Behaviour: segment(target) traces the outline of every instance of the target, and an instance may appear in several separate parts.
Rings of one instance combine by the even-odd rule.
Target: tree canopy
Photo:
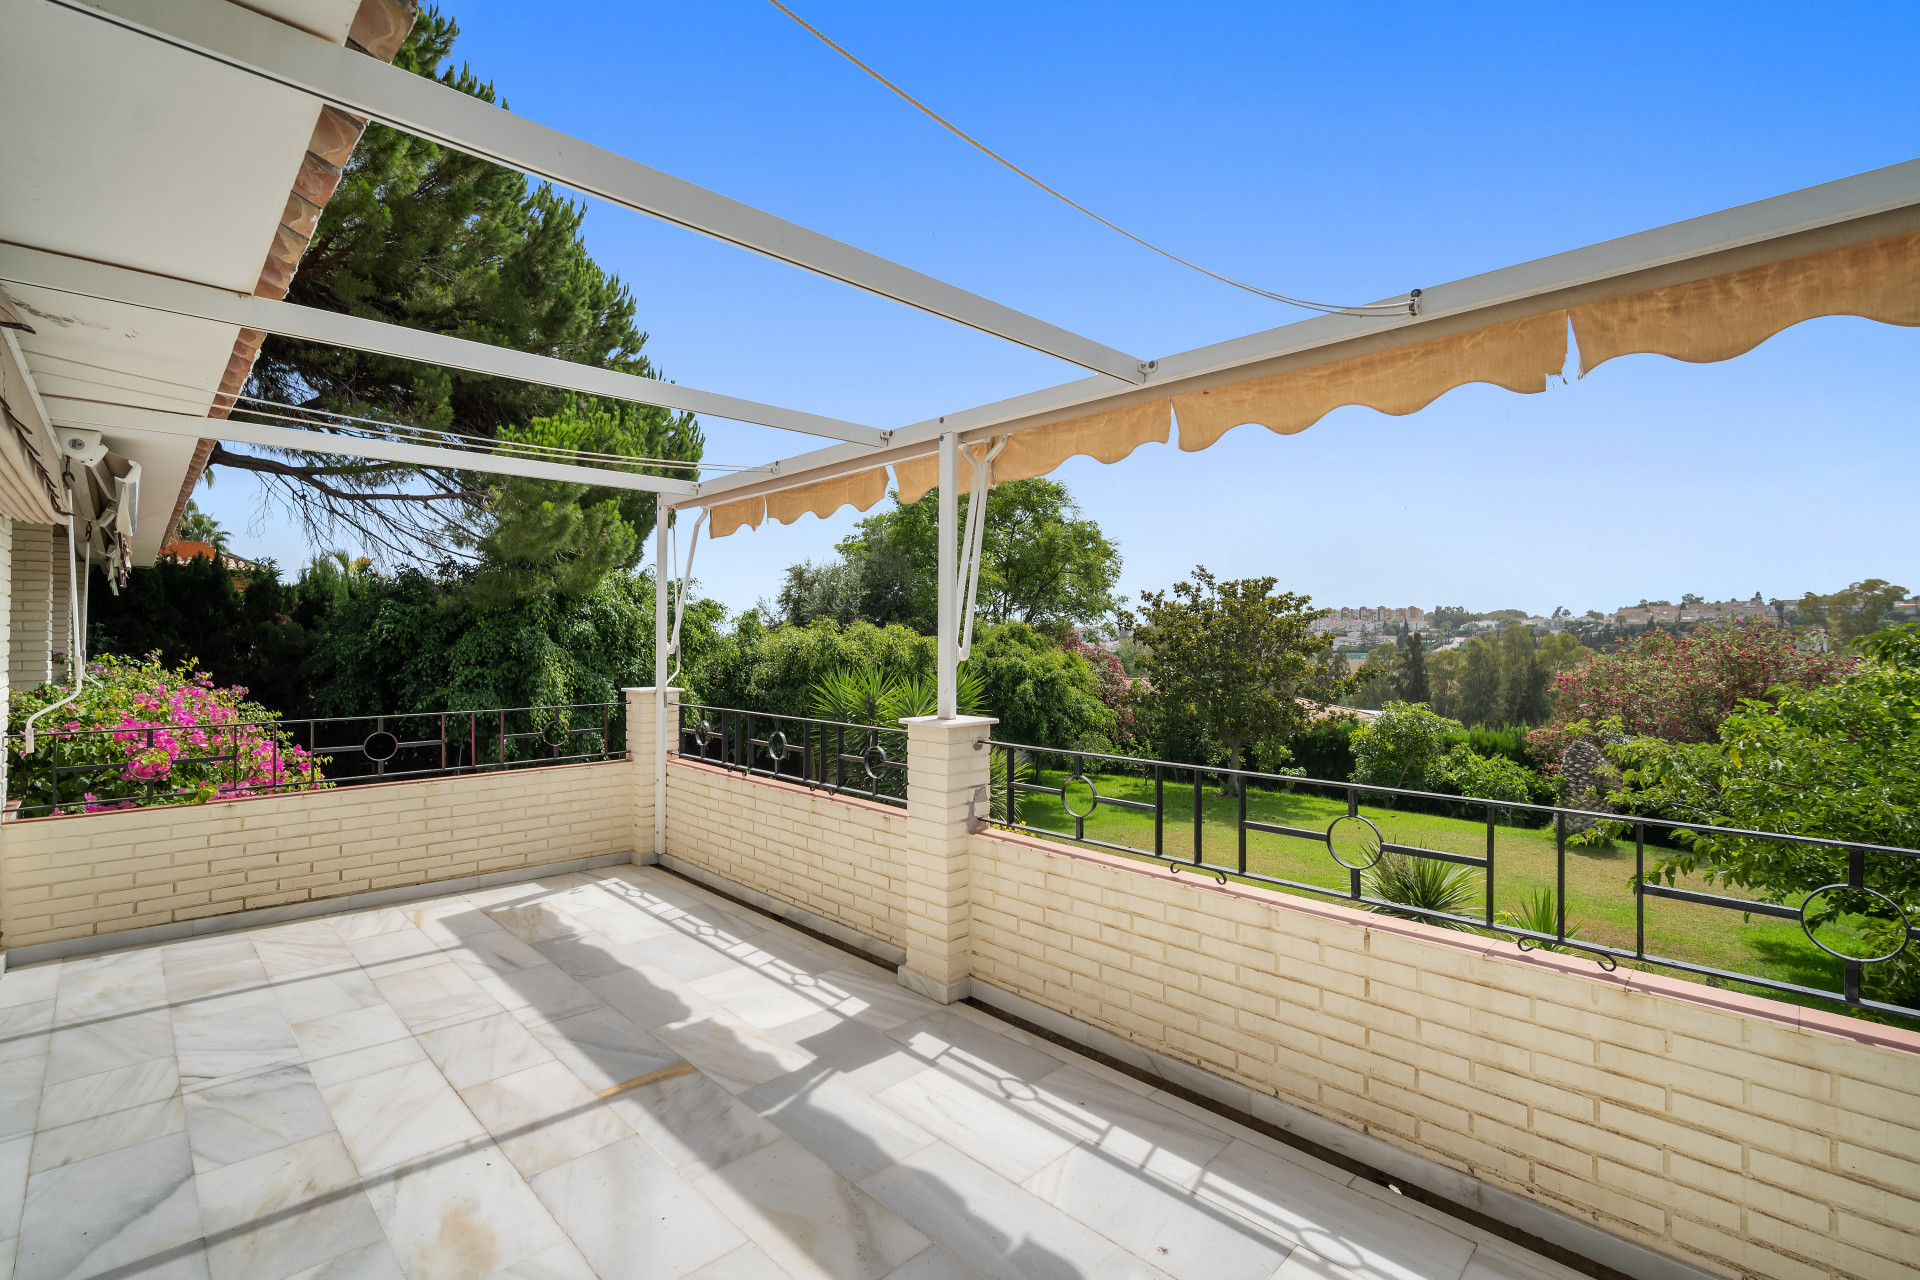
[[[1125,613],[1121,621],[1147,649],[1141,666],[1150,691],[1146,696],[1160,740],[1212,741],[1224,750],[1228,768],[1238,768],[1246,747],[1295,735],[1308,727],[1309,713],[1299,699],[1332,703],[1360,686],[1361,679],[1335,670],[1323,639],[1311,631],[1311,624],[1330,611],[1312,608],[1308,596],[1275,592],[1276,579],[1269,577],[1220,582],[1203,567],[1196,567],[1190,580],[1175,584],[1170,592],[1142,592],[1139,617]]]
[[[518,173],[377,123],[369,124],[320,219],[287,298],[295,303],[651,377],[662,375],[646,358],[631,291],[591,259],[580,233],[585,207]],[[565,392],[273,335],[262,346],[246,394],[319,411],[458,433],[481,441],[511,439],[696,464],[703,450],[699,428],[690,416],[654,407],[586,402],[570,408]],[[254,471],[320,546],[347,530],[387,560],[425,564],[477,550],[460,531],[490,526],[501,509],[494,480],[476,473],[277,450],[238,452],[221,445],[209,465]],[[448,61],[459,32],[453,19],[431,7],[424,9],[394,64],[493,103],[495,86]],[[642,541],[653,525],[654,497],[633,493],[621,500],[621,518]],[[552,489],[534,501],[593,508],[604,498]],[[530,501],[524,492],[504,500],[510,519],[523,515]],[[693,474],[670,466],[662,474]]]
[[[1117,545],[1103,534],[1097,523],[1084,517],[1065,486],[1049,479],[1029,479],[996,484],[988,497],[976,617],[987,624],[1017,621],[1049,629],[1093,622],[1111,615],[1117,605],[1113,592],[1123,562]],[[937,609],[937,528],[938,490],[908,506],[891,493],[891,507],[862,519],[855,532],[838,543],[839,562],[817,566],[809,561],[789,568],[775,608],[785,622],[804,626],[823,616],[844,624],[859,618],[881,625],[899,624],[930,634]],[[961,526],[971,495],[961,495]]]

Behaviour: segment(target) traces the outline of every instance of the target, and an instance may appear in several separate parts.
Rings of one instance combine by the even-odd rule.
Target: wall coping
[[[252,802],[350,795],[399,787],[498,778],[502,772],[509,774],[586,769],[615,765],[625,768],[632,766],[628,756],[612,756],[605,760],[545,766],[531,766],[505,771],[477,772],[394,779],[389,781],[310,789],[291,789],[211,800],[203,803],[185,803],[109,809],[93,813],[49,814],[22,818],[9,816],[4,825],[10,829],[21,825],[87,819],[121,817],[142,812],[184,810],[218,811]]]
[[[1203,892],[1248,900],[1301,915],[1415,940],[1507,964],[1555,971],[1581,980],[1771,1022],[1788,1028],[1920,1056],[1920,1034],[1816,1008],[1807,1008],[1764,997],[1735,993],[1670,975],[1619,968],[1609,974],[1590,961],[1548,951],[1503,951],[1504,941],[1231,881],[1224,885],[1200,874],[1181,882]],[[977,832],[986,839],[1028,847],[1047,854],[1147,877],[1150,865],[1124,856],[999,830]]]
[[[696,772],[725,777],[757,786],[773,788],[785,793],[848,806],[886,817],[903,821],[908,817],[906,809],[828,791],[806,787],[802,784],[753,775],[704,761],[689,760],[677,755],[668,755],[668,765]]]

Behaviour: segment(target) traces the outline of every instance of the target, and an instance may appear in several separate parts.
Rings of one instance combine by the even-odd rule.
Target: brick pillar
[[[628,756],[632,770],[632,850],[637,860],[664,852],[664,841],[656,838],[660,833],[656,818],[656,785],[661,760],[656,732],[656,703],[654,686],[622,689],[626,699]],[[670,737],[678,722],[678,706],[683,690],[669,687],[667,693],[667,724]]]
[[[977,797],[988,786],[990,750],[983,745],[996,719],[977,717],[920,717],[902,721],[908,731],[908,895],[907,962],[897,971],[900,984],[945,1004],[967,997],[971,964],[969,874],[969,842]]]

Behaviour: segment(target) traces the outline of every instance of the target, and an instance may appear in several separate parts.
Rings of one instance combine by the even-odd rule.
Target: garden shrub
[[[139,661],[107,654],[91,664],[79,697],[36,721],[36,741],[30,755],[21,743],[8,744],[8,794],[30,815],[50,809],[92,812],[170,803],[200,803],[308,783],[328,761],[294,744],[271,711],[245,700],[245,687],[218,688],[191,661],[169,669],[154,656]],[[46,684],[11,699],[10,729],[20,732],[31,715],[65,697],[69,689]],[[55,751],[60,765],[96,765],[94,772],[54,778]],[[195,763],[195,757],[235,757]],[[156,794],[147,798],[149,782]]]

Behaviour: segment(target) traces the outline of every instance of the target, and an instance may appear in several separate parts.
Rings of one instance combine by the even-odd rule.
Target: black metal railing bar
[[[1173,872],[1189,867],[1226,881],[1230,877],[1511,938],[1524,950],[1541,947],[1588,954],[1609,971],[1625,961],[1918,1019],[1920,1010],[1862,998],[1860,981],[1867,965],[1889,962],[1920,939],[1920,931],[1899,904],[1866,883],[1868,857],[1920,858],[1920,850],[1632,815],[1080,751],[1046,748],[995,740],[986,744],[1004,760],[992,770],[988,821],[998,827],[1165,862]],[[1645,899],[1652,897],[1798,922],[1810,942],[1843,963],[1843,985],[1837,991],[1709,966],[1647,951]],[[1761,840],[1846,854],[1848,878],[1812,891],[1798,907],[1661,884],[1647,877],[1646,852],[1649,840],[1669,841],[1682,831],[1724,839]],[[1633,829],[1634,947],[1624,948],[1570,935],[1567,923],[1567,858],[1569,825],[1596,822]],[[1555,829],[1555,930],[1546,933],[1502,920],[1496,910],[1497,831],[1503,816],[1532,815]],[[1388,853],[1484,870],[1482,909],[1473,915],[1436,910],[1369,895],[1363,891],[1363,877]],[[1413,801],[1481,811],[1486,825],[1485,854],[1471,855],[1390,841],[1360,810],[1363,797],[1392,805]],[[1808,908],[1822,895],[1840,889],[1874,896],[1900,921],[1900,945],[1882,955],[1861,958],[1837,951],[1816,936],[1807,919]],[[1348,878],[1345,890],[1264,873],[1248,866],[1249,831],[1321,842]],[[1345,797],[1347,812],[1322,830],[1249,819],[1246,800],[1253,785],[1279,789],[1306,788]],[[1206,857],[1204,792],[1211,778],[1238,796],[1235,860],[1230,865]],[[1086,823],[1103,806],[1152,816],[1153,849],[1088,837]],[[1100,795],[1089,760],[1152,781],[1152,802]],[[1073,823],[1071,833],[1022,822],[1016,795],[1052,796]],[[1175,811],[1191,788],[1191,852],[1169,852],[1169,826],[1188,819]],[[1049,758],[1068,763],[1059,786],[1036,781],[1023,763]],[[1069,796],[1069,789],[1081,786],[1086,796]]]
[[[903,728],[768,713],[690,703],[680,703],[676,754],[752,775],[790,782],[816,790],[857,796],[904,809],[907,735]]]

